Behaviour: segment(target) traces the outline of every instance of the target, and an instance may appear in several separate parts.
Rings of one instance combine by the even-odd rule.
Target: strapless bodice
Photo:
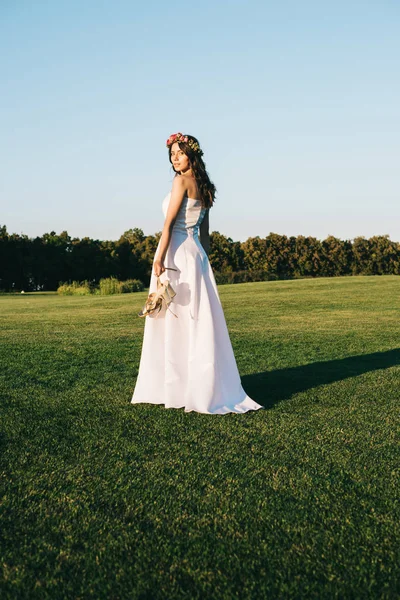
[[[206,208],[203,208],[199,199],[193,199],[185,196],[179,209],[172,231],[174,233],[183,233],[187,234],[192,233],[197,236],[200,225],[204,218],[206,212]],[[162,208],[165,218],[166,216],[171,196],[171,192],[169,192],[162,203]]]

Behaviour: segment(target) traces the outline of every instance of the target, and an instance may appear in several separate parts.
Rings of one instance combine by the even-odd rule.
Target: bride
[[[166,143],[170,162],[175,172],[171,190],[162,202],[162,210],[165,218],[162,233],[154,256],[149,293],[157,291],[157,278],[163,282],[168,280],[176,295],[169,306],[164,305],[157,315],[153,313],[145,317],[143,341],[138,375],[132,399],[132,404],[141,403],[164,404],[166,408],[184,408],[185,412],[195,411],[208,414],[242,413],[263,408],[248,396],[242,386],[215,280],[208,257],[210,245],[209,236],[209,212],[215,201],[216,188],[208,176],[199,142],[195,137],[177,132],[170,136]]]

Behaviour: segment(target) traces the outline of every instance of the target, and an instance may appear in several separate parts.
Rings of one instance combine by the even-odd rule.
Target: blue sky
[[[162,200],[171,188],[173,175],[165,145],[166,137],[177,131],[195,135],[201,143],[208,172],[219,193],[210,215],[210,228],[238,240],[271,232],[289,235],[313,235],[321,239],[330,234],[343,238],[389,234],[392,240],[400,241],[400,121],[399,42],[400,6],[398,0],[316,2],[268,1],[136,2],[132,0],[59,0],[55,2],[2,0],[0,7],[0,204],[0,221],[9,231],[33,236],[66,230],[72,236],[115,240],[128,228],[139,227],[148,235],[163,229]]]

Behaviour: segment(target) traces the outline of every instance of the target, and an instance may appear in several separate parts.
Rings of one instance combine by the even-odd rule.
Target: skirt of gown
[[[169,308],[163,307],[157,316],[151,315],[145,317],[143,341],[138,375],[131,403],[165,404],[165,408],[184,408],[185,412],[195,411],[208,414],[242,413],[263,408],[248,396],[242,386],[214,276],[208,257],[195,230],[189,229],[185,231],[173,231],[164,262],[165,266],[177,269],[176,271],[168,270],[161,274],[161,281],[168,279],[176,293]],[[149,293],[157,290],[157,279],[152,269]],[[160,243],[153,259],[156,259]]]

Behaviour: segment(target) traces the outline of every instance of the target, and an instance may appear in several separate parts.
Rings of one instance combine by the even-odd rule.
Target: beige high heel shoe
[[[138,316],[140,317],[144,317],[154,313],[157,311],[156,319],[161,309],[164,301],[167,309],[178,319],[177,315],[169,308],[173,298],[177,295],[167,278],[163,283],[160,279],[160,275],[157,278],[157,291],[149,294],[144,306]],[[177,269],[165,267],[167,269],[177,271]]]

